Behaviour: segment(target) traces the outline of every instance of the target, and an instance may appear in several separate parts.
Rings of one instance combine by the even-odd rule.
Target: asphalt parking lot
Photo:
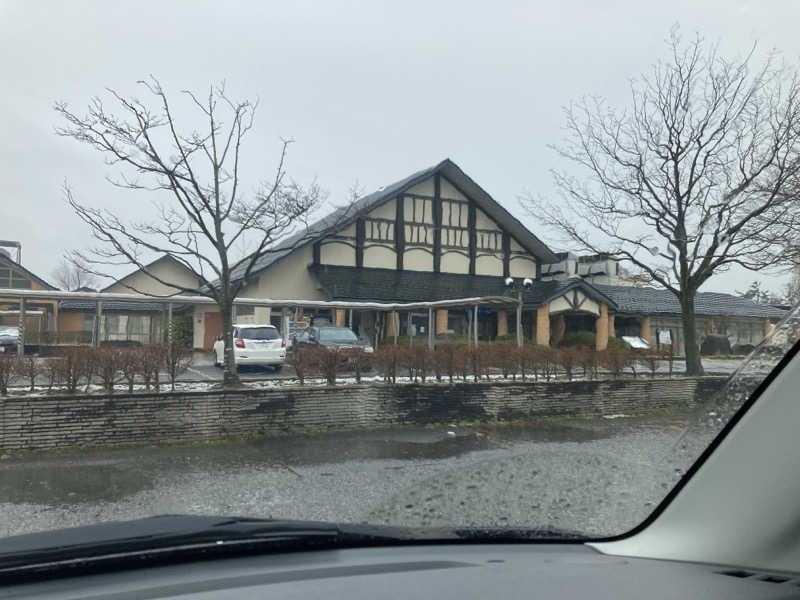
[[[508,526],[572,530],[596,536],[620,533],[636,525],[653,509],[716,432],[692,426],[705,420],[705,415],[664,414],[650,417],[543,420],[522,425],[451,426],[267,437],[216,444],[118,449],[92,449],[16,457],[0,456],[0,536],[99,522],[163,514],[237,515],[415,526]]]

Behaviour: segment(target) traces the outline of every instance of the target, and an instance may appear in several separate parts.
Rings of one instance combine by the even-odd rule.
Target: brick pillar
[[[508,335],[508,320],[506,311],[497,311],[497,337]]]
[[[386,334],[385,334],[387,338],[395,336],[395,328],[397,328],[397,333],[399,336],[399,316],[397,312],[394,311],[387,313],[386,318]]]
[[[435,333],[438,335],[442,334],[443,335],[447,333],[448,317],[448,309],[437,309],[435,318],[436,326]]]
[[[345,325],[346,313],[345,309],[335,309],[335,326],[340,327],[344,327]]]
[[[536,309],[536,341],[537,345],[546,346],[550,346],[550,327],[549,304],[546,304]]]
[[[708,318],[706,321],[706,325],[705,329],[707,334],[710,333],[716,333],[717,329],[716,328],[716,324],[713,318]]]
[[[596,350],[601,351],[607,349],[608,345],[608,334],[609,330],[608,325],[609,320],[608,313],[608,307],[605,303],[600,303],[600,313],[595,322]]]
[[[552,343],[555,347],[561,342],[564,336],[565,330],[565,318],[563,313],[557,315],[553,317],[552,336]]]
[[[651,340],[651,321],[650,316],[645,316],[641,318],[640,327],[640,337],[642,338],[650,344]]]
[[[615,332],[615,313],[608,313],[608,338],[616,337]]]

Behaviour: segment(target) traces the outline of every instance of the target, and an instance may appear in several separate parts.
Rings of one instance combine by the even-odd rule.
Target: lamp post
[[[524,278],[520,285],[511,277],[507,277],[505,280],[506,287],[517,292],[516,323],[516,339],[518,347],[523,346],[522,327],[523,289],[528,289],[532,288],[533,282],[531,278]]]

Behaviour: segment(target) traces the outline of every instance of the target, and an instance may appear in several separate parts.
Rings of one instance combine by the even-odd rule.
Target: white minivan
[[[276,371],[280,371],[285,361],[286,353],[285,341],[276,327],[272,325],[254,324],[234,324],[233,328],[235,364],[241,365],[272,366]],[[224,359],[224,343],[220,335],[213,345],[214,361],[215,366],[222,366]]]

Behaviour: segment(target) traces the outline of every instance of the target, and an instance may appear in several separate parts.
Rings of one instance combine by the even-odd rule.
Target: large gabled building
[[[395,302],[413,302],[517,294],[504,284],[507,277],[515,278],[517,287],[528,277],[534,283],[522,291],[523,304],[522,327],[525,338],[542,344],[555,343],[569,330],[589,330],[597,333],[598,347],[604,347],[608,335],[640,335],[651,341],[681,340],[679,313],[671,293],[653,288],[632,288],[622,279],[616,261],[609,257],[580,257],[552,252],[540,239],[449,159],[361,198],[353,206],[341,208],[296,237],[287,240],[257,263],[240,295],[253,298]],[[697,304],[701,334],[727,327],[732,333],[732,343],[755,343],[764,333],[766,322],[782,317],[783,311],[724,294],[700,294]],[[427,314],[408,315],[399,319],[380,311],[359,311],[352,317],[343,310],[330,313],[331,320],[351,324],[364,336],[381,338],[399,328],[401,334],[426,327]],[[515,333],[514,310],[480,309],[478,333],[484,340]],[[195,307],[195,346],[209,346],[222,327],[214,307]],[[435,333],[464,334],[471,318],[469,307],[436,310]],[[280,324],[281,308],[239,307],[237,319]],[[282,308],[294,311],[291,302]]]

